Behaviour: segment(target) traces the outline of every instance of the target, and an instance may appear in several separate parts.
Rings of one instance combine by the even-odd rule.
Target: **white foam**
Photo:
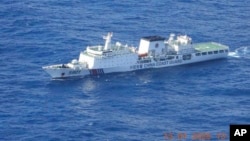
[[[245,47],[241,47],[237,48],[234,52],[229,52],[228,56],[238,58],[249,58],[250,60],[250,46],[243,46]]]
[[[241,57],[235,52],[229,52],[228,56],[237,58]]]

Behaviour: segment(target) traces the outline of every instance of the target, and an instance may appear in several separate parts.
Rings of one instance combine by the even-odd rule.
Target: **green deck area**
[[[195,44],[194,45],[195,50],[202,52],[207,52],[211,51],[222,50],[229,49],[228,46],[223,45],[218,43],[212,42],[207,42],[203,43],[199,43]]]

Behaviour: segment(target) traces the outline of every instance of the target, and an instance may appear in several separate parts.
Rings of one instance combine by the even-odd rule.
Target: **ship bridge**
[[[160,36],[148,36],[141,38],[138,52],[139,56],[144,56],[146,55],[153,56],[157,55],[162,54],[163,50],[165,47],[164,42],[165,38]]]

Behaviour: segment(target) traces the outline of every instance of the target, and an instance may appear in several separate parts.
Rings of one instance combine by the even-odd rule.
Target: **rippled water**
[[[89,1],[78,0],[72,1],[62,0],[58,1],[48,0],[38,1],[34,0],[14,1],[2,0],[0,4],[0,65],[0,140],[97,140],[139,140],[167,140],[166,135],[172,132],[177,141],[177,133],[187,133],[187,140],[192,140],[192,135],[196,132],[202,133],[207,132],[211,134],[211,140],[218,140],[217,132],[225,133],[228,141],[229,133],[229,123],[249,123],[250,93],[249,67],[250,7],[249,2],[245,0],[241,1],[165,1],[142,0],[100,1],[93,0]],[[74,58],[78,58],[79,52],[88,45],[103,44],[102,36],[111,31],[114,32],[114,41],[120,41],[127,44],[137,46],[141,37],[151,35],[167,36],[171,33],[185,33],[193,37],[193,42],[214,41],[230,46],[230,56],[226,59],[174,67],[125,73],[107,74],[100,76],[89,76],[84,78],[64,80],[53,80],[40,68],[44,65],[60,63],[66,63]]]

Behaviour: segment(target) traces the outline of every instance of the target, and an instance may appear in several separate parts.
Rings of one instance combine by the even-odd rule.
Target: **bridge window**
[[[209,55],[213,54],[213,52],[209,51],[211,52],[208,52]]]
[[[214,54],[218,54],[218,51],[214,51]]]

